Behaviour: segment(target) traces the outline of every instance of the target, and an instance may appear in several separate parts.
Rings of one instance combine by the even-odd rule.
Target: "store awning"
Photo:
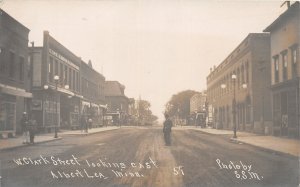
[[[27,92],[23,89],[18,88],[9,86],[7,85],[0,84],[0,92],[3,93],[11,95],[23,97],[28,98],[32,98],[32,93],[28,92]]]

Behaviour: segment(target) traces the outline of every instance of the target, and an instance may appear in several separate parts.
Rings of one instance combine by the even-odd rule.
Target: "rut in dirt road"
[[[174,167],[178,166],[173,155],[172,155],[170,146],[165,146],[163,139],[163,135],[161,130],[155,129],[156,130],[151,130],[144,132],[143,138],[140,143],[137,149],[134,159],[138,162],[142,163],[146,161],[150,158],[157,162],[158,168],[154,168],[150,170],[146,173],[144,178],[136,180],[135,178],[123,178],[120,182],[120,184],[129,184],[133,187],[149,186],[162,187],[169,187],[184,186],[182,182],[182,174],[174,174]]]

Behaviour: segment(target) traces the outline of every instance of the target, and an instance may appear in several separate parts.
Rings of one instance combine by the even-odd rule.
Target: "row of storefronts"
[[[280,136],[299,137],[299,120],[300,116],[299,111],[299,80],[300,74],[299,57],[300,27],[299,1],[292,4],[288,2],[287,10],[282,14],[264,30],[265,33],[250,33],[237,48],[219,65],[213,68],[207,78],[208,100],[210,110],[212,114],[214,128],[223,129],[233,129],[235,126],[239,130],[262,134]]]
[[[48,31],[44,31],[43,36],[43,46],[35,46],[33,42],[28,48],[28,39],[29,29],[10,16],[4,11],[0,9],[0,134],[2,137],[13,136],[21,131],[20,124],[20,119],[24,113],[29,117],[37,119],[38,129],[41,132],[48,132],[52,131],[56,128],[75,129],[86,128],[82,126],[82,120],[90,121],[89,127],[96,127],[103,126],[106,120],[116,116],[114,115],[108,116],[107,110],[113,113],[121,113],[123,117],[127,115],[128,99],[124,94],[125,87],[123,85],[121,95],[125,100],[125,105],[122,100],[120,111],[112,108],[106,104],[109,97],[109,104],[116,98],[114,95],[105,95],[105,87],[110,86],[106,82],[105,77],[94,69],[90,60],[87,64],[81,58],[74,54],[51,36]],[[120,119],[120,114],[117,118]]]

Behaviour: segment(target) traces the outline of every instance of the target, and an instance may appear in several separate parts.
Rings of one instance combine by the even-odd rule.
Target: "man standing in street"
[[[169,115],[167,114],[165,114],[165,119],[167,120],[165,120],[163,125],[163,129],[165,144],[166,146],[170,146],[171,144],[171,129],[173,125],[171,119],[169,119]]]
[[[31,113],[30,118],[28,122],[29,126],[29,131],[30,143],[33,144],[34,144],[34,141],[35,135],[37,132],[37,123],[34,115],[32,114]]]
[[[29,142],[29,135],[28,126],[28,122],[27,113],[25,112],[23,112],[23,115],[20,122],[21,128],[21,130],[23,134],[23,144],[28,144]]]

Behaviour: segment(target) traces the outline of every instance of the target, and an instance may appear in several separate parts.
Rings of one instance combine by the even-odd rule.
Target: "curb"
[[[293,155],[289,153],[287,153],[280,151],[275,150],[268,148],[263,147],[256,145],[254,145],[250,143],[244,142],[240,140],[238,140],[234,138],[230,138],[230,142],[239,143],[240,143],[251,146],[266,152],[271,153],[275,153],[279,155],[291,157],[289,158],[298,158],[298,156]]]
[[[198,131],[202,133],[211,135],[216,136],[224,136],[233,135],[231,134],[217,134],[206,132],[201,130],[193,129],[189,129],[192,130]]]
[[[75,133],[71,134],[73,133],[67,134],[60,134],[63,136],[78,136],[76,135],[81,136],[86,136],[98,133],[109,131],[113,130],[117,130],[121,128],[116,128],[114,129],[109,129],[101,131],[86,133]]]
[[[32,146],[32,144],[22,144],[14,146],[10,147],[2,148],[1,147],[0,152],[3,151],[11,150],[16,149],[22,147]],[[48,140],[37,142],[36,141],[33,145],[45,143],[53,141],[57,141],[62,139],[62,137],[58,137],[58,138]]]

